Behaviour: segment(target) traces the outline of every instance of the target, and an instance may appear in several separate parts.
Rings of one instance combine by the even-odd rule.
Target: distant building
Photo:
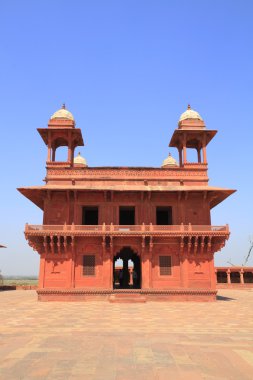
[[[231,287],[253,287],[253,267],[236,266],[233,266],[229,267],[216,267],[215,269],[217,280],[217,284],[219,288],[224,287],[224,288]]]
[[[214,300],[216,296],[216,278],[214,264],[214,253],[223,248],[229,236],[229,226],[211,226],[210,210],[234,192],[234,190],[208,186],[206,147],[215,135],[216,131],[207,129],[201,116],[189,107],[181,116],[172,137],[169,145],[179,151],[179,163],[170,155],[164,160],[161,168],[147,167],[88,167],[86,160],[79,155],[74,159],[74,152],[77,147],[84,145],[81,130],[75,127],[75,121],[73,115],[63,107],[50,118],[47,128],[37,129],[48,149],[46,183],[42,186],[20,188],[19,191],[44,211],[43,225],[26,225],[25,234],[30,246],[40,254],[40,267],[38,295],[40,300],[63,300],[114,299],[120,294],[130,294],[139,295],[146,300]],[[65,145],[68,150],[65,162],[56,162],[56,150]],[[186,157],[190,148],[196,151],[196,162],[189,162]],[[129,259],[132,263],[132,271],[135,277],[135,286],[133,290],[129,275]],[[115,261],[122,258],[122,272],[115,270]],[[116,272],[118,281],[116,285],[114,277]]]

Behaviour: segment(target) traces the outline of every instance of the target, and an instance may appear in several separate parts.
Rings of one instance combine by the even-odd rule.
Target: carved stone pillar
[[[49,163],[51,160],[51,149],[50,145],[48,145],[48,149],[47,160]]]
[[[113,274],[114,276],[113,269],[113,257],[111,254],[110,250],[106,250],[105,254],[103,258],[103,263],[104,271],[103,269],[104,277],[104,284],[106,288],[111,289],[113,288]]]
[[[184,165],[187,161],[187,160],[186,145],[183,145],[183,163]]]
[[[198,163],[201,163],[201,152],[200,148],[197,149],[198,159]]]
[[[70,284],[71,288],[75,288],[75,276],[76,260],[76,253],[74,252],[71,257],[71,282]]]
[[[151,255],[152,254],[147,252],[147,248],[143,249],[141,257],[141,280],[142,288],[146,289],[150,288],[150,280],[151,264],[150,259]]]
[[[227,273],[227,283],[230,284],[231,284],[230,271],[228,268]]]
[[[124,258],[123,261],[123,287],[127,287],[129,283],[129,276],[128,263],[128,259]]]
[[[184,253],[180,255],[180,269],[181,285],[183,288],[187,288],[188,286],[188,259],[186,254]]]
[[[57,148],[53,147],[52,152],[52,161],[54,162],[55,161],[56,149]]]
[[[40,261],[39,278],[39,288],[44,288],[45,274],[45,270],[46,262],[45,255],[41,255],[40,257]]]
[[[217,279],[217,272],[214,267],[214,261],[213,257],[212,257],[209,262],[210,274],[210,284],[212,289],[216,289]]]
[[[203,161],[206,165],[207,161],[206,150],[206,146],[203,146]]]
[[[244,284],[244,271],[242,268],[240,271],[240,283],[243,284]]]

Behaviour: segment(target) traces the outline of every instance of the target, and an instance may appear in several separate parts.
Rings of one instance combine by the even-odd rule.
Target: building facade
[[[114,300],[125,295],[148,300],[216,300],[216,277],[214,265],[214,253],[222,248],[229,236],[229,226],[212,226],[210,210],[235,191],[208,186],[208,170],[206,147],[215,135],[217,131],[207,129],[201,116],[189,107],[181,116],[168,146],[177,148],[179,155],[179,164],[170,154],[160,168],[146,167],[89,167],[80,154],[74,158],[75,147],[84,146],[81,130],[76,127],[73,115],[63,107],[50,118],[47,128],[37,129],[48,149],[47,157],[45,185],[17,189],[25,196],[43,210],[43,223],[39,225],[25,225],[25,236],[32,248],[40,254],[39,288],[38,293],[39,300],[86,300],[91,299]],[[67,147],[67,156],[64,162],[56,161],[56,150],[63,146]],[[196,150],[196,162],[187,161],[187,154],[190,149]],[[114,266],[118,259],[121,259],[122,269],[119,274]],[[134,279],[129,279],[130,262]],[[121,277],[119,282],[115,278],[116,274]]]

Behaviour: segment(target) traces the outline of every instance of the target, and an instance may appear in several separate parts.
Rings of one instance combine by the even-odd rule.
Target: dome
[[[179,121],[180,122],[187,119],[197,119],[203,121],[202,117],[200,116],[198,112],[197,112],[192,109],[191,109],[190,105],[188,105],[188,109],[183,113],[181,115]]]
[[[74,164],[82,165],[87,166],[87,162],[86,162],[85,158],[82,157],[79,151],[78,155],[74,158]]]
[[[176,160],[177,159],[174,159],[171,155],[171,154],[170,152],[168,156],[163,162],[162,167],[168,166],[172,167],[170,166],[178,166],[178,164]]]
[[[65,108],[65,104],[63,104],[62,108],[57,111],[52,115],[50,119],[66,119],[74,121],[74,118],[71,112],[70,112]]]

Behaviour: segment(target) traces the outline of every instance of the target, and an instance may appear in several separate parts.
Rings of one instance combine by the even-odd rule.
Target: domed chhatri
[[[50,119],[50,120],[55,119],[66,119],[74,121],[74,118],[71,112],[70,112],[66,109],[65,104],[63,104],[61,109],[60,109],[53,114]]]
[[[168,167],[174,167],[178,166],[178,164],[176,160],[177,159],[174,159],[171,155],[171,153],[169,153],[168,157],[164,160],[162,166],[163,168]]]
[[[74,165],[80,165],[87,166],[87,163],[85,158],[81,156],[80,151],[78,154],[74,159]]]
[[[182,113],[179,119],[179,123],[180,122],[184,120],[191,119],[197,119],[203,121],[203,120],[199,113],[196,111],[192,109],[191,108],[189,104],[188,107],[186,111]]]

